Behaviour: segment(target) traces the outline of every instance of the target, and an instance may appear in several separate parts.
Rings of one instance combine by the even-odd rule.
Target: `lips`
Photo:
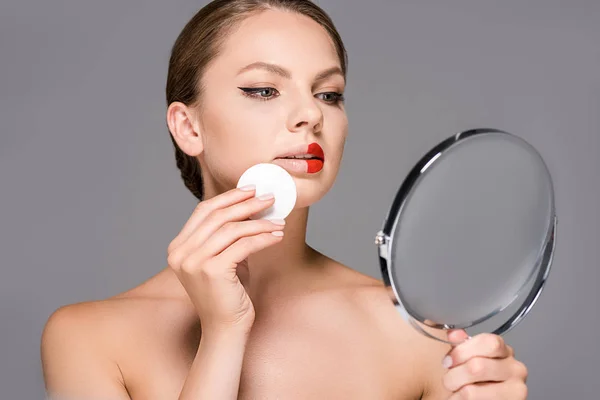
[[[323,150],[319,144],[315,142],[311,143],[308,147],[308,154],[312,155],[319,159],[319,160],[324,161],[324,154]]]
[[[279,165],[291,172],[297,172],[314,173],[318,172],[323,168],[324,160],[324,153],[322,148],[318,143],[314,142],[308,145],[299,145],[278,156],[274,161],[274,163]]]
[[[319,144],[315,142],[308,144],[301,144],[291,148],[285,152],[277,156],[276,158],[287,158],[297,156],[303,156],[310,155],[323,161],[324,161],[324,154],[323,150]]]
[[[312,160],[307,160],[308,165],[307,170],[308,173],[315,173],[320,171],[323,167],[324,162],[322,160],[318,159],[310,159]]]

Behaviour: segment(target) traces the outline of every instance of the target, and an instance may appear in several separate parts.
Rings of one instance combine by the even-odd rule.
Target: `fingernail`
[[[264,194],[260,196],[258,196],[258,199],[261,200],[268,200],[273,198],[275,196],[271,193],[267,193],[269,194]]]
[[[286,224],[285,220],[281,219],[275,219],[271,220],[272,223],[278,225],[284,225]]]
[[[447,369],[451,367],[452,365],[452,358],[449,356],[445,356],[442,362],[443,367]]]
[[[284,233],[283,231],[275,231],[271,232],[272,235],[281,237],[282,235],[283,237]]]
[[[257,185],[251,184],[240,187],[239,189],[243,191],[250,191],[255,190],[256,186]]]

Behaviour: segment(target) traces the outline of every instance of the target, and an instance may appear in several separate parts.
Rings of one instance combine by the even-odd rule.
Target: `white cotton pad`
[[[269,163],[260,163],[251,167],[244,172],[237,183],[237,188],[251,184],[256,185],[255,197],[263,194],[274,193],[275,201],[271,207],[251,216],[250,219],[265,219],[269,220],[278,219],[285,219],[293,209],[295,205],[297,196],[296,185],[291,175],[283,168],[277,165]]]

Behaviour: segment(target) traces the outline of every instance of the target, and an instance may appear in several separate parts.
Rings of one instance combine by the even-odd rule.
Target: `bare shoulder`
[[[118,354],[129,346],[131,342],[140,338],[136,335],[149,336],[160,332],[162,326],[170,326],[174,323],[183,319],[187,319],[195,314],[193,308],[187,298],[177,297],[172,290],[157,290],[157,282],[161,279],[160,274],[141,284],[123,292],[105,299],[80,302],[61,306],[50,315],[44,327],[42,338],[42,347],[55,339],[66,336],[84,341],[93,347],[98,349],[97,353],[106,358],[113,354]]]
[[[110,350],[111,325],[109,321],[114,319],[116,312],[114,304],[101,301],[72,304],[60,307],[51,314],[44,327],[41,339],[41,358],[44,379],[47,393],[52,399],[89,398],[95,396],[118,399],[129,399],[117,362]]]
[[[371,327],[372,340],[377,340],[381,345],[384,353],[383,360],[387,370],[396,371],[396,382],[407,382],[404,378],[408,377],[420,387],[423,399],[430,399],[445,398],[449,395],[442,388],[441,380],[445,371],[442,365],[442,359],[450,349],[449,345],[426,337],[418,332],[403,319],[393,304],[390,291],[381,280],[363,274],[357,271],[347,272],[349,280],[355,284],[348,285],[350,297],[353,306],[360,314],[360,318]],[[393,376],[389,378],[393,381]]]
[[[440,342],[427,337],[415,330],[408,322],[404,320],[392,301],[393,293],[382,281],[371,278],[365,280],[365,284],[356,288],[353,292],[353,299],[357,308],[361,310],[364,314],[369,316],[370,323],[380,332],[389,336],[393,343],[404,346],[405,345],[419,357],[436,357],[444,354],[450,349],[449,345]]]
[[[168,327],[169,320],[175,320],[189,314],[189,310],[186,303],[180,300],[153,296],[140,286],[106,299],[80,302],[59,307],[49,317],[43,329],[40,346],[43,374],[47,392],[50,397],[60,399],[80,398],[93,399],[97,398],[130,399],[125,383],[122,366],[124,361],[128,360],[133,345],[142,337],[152,337],[163,328]]]
[[[82,335],[104,349],[124,340],[135,326],[156,322],[159,318],[168,323],[170,319],[175,319],[188,312],[190,308],[185,298],[177,297],[172,290],[157,290],[157,286],[161,286],[161,272],[140,285],[118,294],[105,299],[86,301],[61,306],[51,314],[44,328],[44,339],[58,331],[65,334]]]

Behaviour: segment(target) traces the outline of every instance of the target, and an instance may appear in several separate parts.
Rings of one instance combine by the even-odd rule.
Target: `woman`
[[[67,399],[477,399],[525,399],[527,369],[513,357],[513,350],[496,335],[479,335],[452,348],[419,335],[398,316],[381,282],[359,273],[314,250],[304,242],[309,206],[319,200],[334,185],[348,128],[343,99],[346,76],[346,52],[333,23],[321,9],[307,0],[216,0],[200,10],[184,28],[173,47],[167,82],[167,121],[184,183],[201,202],[168,248],[168,267],[139,286],[106,300],[80,303],[59,308],[48,320],[42,338],[42,360],[47,392],[54,398]],[[285,221],[248,220],[250,216],[273,205],[273,197],[256,198],[252,187],[235,188],[238,179],[249,166],[266,161],[284,166],[294,178],[298,191],[297,205]],[[289,160],[284,157],[311,153],[315,147],[323,150],[323,160]],[[462,330],[449,333],[450,341],[462,342],[467,335]]]

